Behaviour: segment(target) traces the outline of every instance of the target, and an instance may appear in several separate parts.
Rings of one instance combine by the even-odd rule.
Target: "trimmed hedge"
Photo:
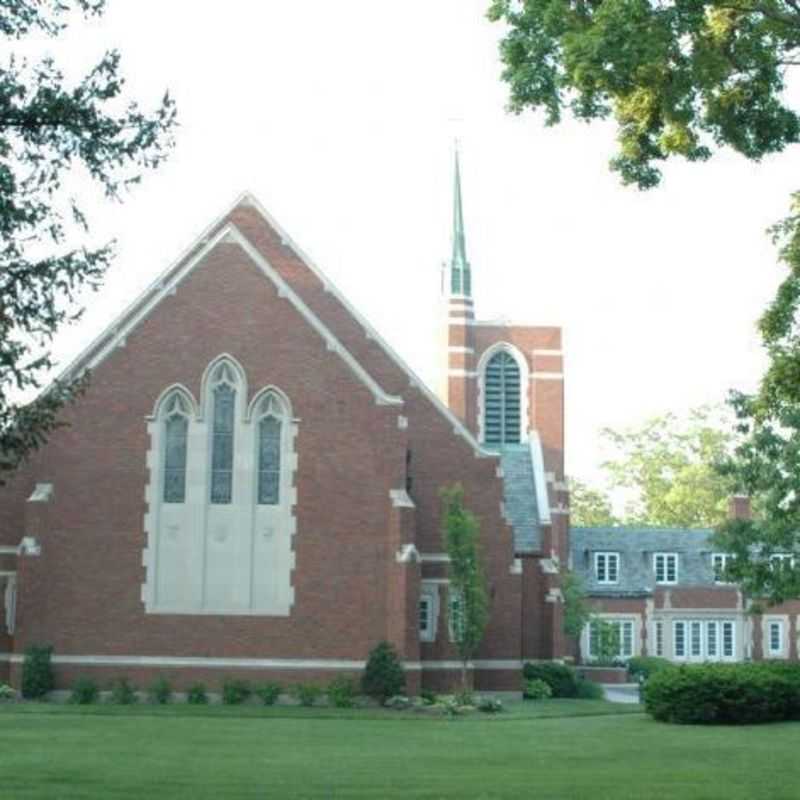
[[[627,663],[628,674],[632,679],[637,680],[641,679],[645,681],[652,675],[663,670],[674,666],[670,661],[664,658],[653,656],[637,656],[629,659]]]
[[[646,711],[659,721],[687,724],[752,724],[788,720],[800,720],[800,665],[785,663],[745,663],[741,664],[717,664],[685,665],[672,669],[666,669],[651,675],[644,687],[643,695]]]
[[[526,662],[523,667],[523,676],[525,685],[531,681],[539,680],[549,685],[554,698],[575,698],[579,696],[579,690],[580,678],[575,670],[568,665],[555,662]]]

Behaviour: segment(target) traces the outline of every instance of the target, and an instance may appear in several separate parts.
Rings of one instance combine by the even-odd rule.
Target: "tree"
[[[800,140],[800,119],[785,95],[786,77],[800,62],[800,2],[796,0],[702,0],[698,2],[631,0],[492,0],[488,16],[509,26],[501,42],[504,80],[510,85],[512,111],[543,107],[548,124],[557,124],[566,106],[577,118],[590,121],[615,115],[621,150],[611,163],[624,181],[646,189],[660,182],[658,164],[675,155],[694,161],[709,158],[713,146],[729,147],[754,160]],[[793,195],[789,216],[772,230],[789,273],[758,325],[769,357],[769,367],[755,396],[733,393],[730,402],[737,418],[737,432],[743,439],[721,473],[744,491],[758,496],[762,510],[754,520],[723,523],[719,541],[736,553],[735,576],[750,591],[774,601],[800,593],[800,472],[797,468],[800,449],[800,326],[796,323],[800,302],[800,195]],[[783,559],[779,570],[773,555],[795,553],[794,562]]]
[[[627,525],[656,525],[682,527],[712,527],[726,520],[729,500],[735,485],[731,477],[720,473],[719,466],[733,455],[736,441],[733,426],[721,409],[703,406],[690,411],[685,418],[669,413],[648,419],[639,426],[621,430],[605,428],[600,434],[615,450],[615,456],[602,464],[610,489],[624,494],[628,498],[621,516],[614,515],[608,494],[579,481],[570,480],[571,523],[575,525],[598,526]]]
[[[135,102],[124,102],[119,52],[111,50],[78,82],[69,82],[50,56],[35,63],[10,54],[0,71],[0,469],[13,469],[40,444],[59,423],[59,412],[86,384],[78,375],[56,383],[32,402],[23,403],[13,399],[40,388],[43,377],[55,366],[48,347],[59,328],[80,318],[79,292],[98,288],[114,254],[113,242],[98,246],[77,242],[88,237],[89,223],[74,192],[88,179],[99,185],[109,199],[121,200],[124,191],[140,180],[143,170],[157,168],[173,145],[176,111],[172,99],[166,94],[152,113],[143,113]],[[0,35],[13,42],[37,31],[56,38],[67,26],[72,13],[96,18],[104,12],[105,0],[7,0],[0,8]]]
[[[443,512],[442,531],[446,553],[449,557],[450,603],[448,608],[450,627],[462,664],[462,692],[468,692],[467,673],[468,663],[474,656],[483,637],[489,616],[488,598],[479,550],[479,524],[477,519],[464,505],[464,489],[459,483],[442,489]]]
[[[624,523],[634,525],[657,525],[683,527],[713,527],[726,519],[733,486],[730,478],[718,472],[717,465],[733,452],[735,438],[731,423],[726,420],[722,412],[708,407],[700,407],[690,411],[685,420],[671,413],[646,420],[641,426],[620,431],[604,429],[602,434],[617,451],[617,456],[602,465],[609,475],[610,487],[628,492],[630,497],[624,511]]]
[[[603,492],[575,478],[569,478],[570,504],[570,521],[573,526],[599,527],[620,525],[620,520],[614,515],[610,498]]]
[[[615,116],[620,150],[611,163],[625,181],[647,189],[661,180],[657,164],[674,155],[693,161],[708,159],[714,145],[730,147],[755,161],[800,140],[800,119],[784,98],[787,71],[800,63],[800,4],[795,0],[668,0],[656,3],[649,0],[492,0],[488,18],[508,25],[500,46],[504,79],[510,87],[510,108],[517,113],[527,108],[544,109],[548,125],[559,122],[566,107],[576,118],[588,121]]]
[[[561,590],[563,598],[563,615],[562,628],[565,634],[578,639],[592,617],[586,593],[583,585],[579,576],[570,570],[566,570],[562,575]]]

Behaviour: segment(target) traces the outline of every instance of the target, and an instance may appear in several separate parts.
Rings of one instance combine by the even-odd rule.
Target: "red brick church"
[[[208,228],[67,370],[67,377],[91,371],[90,389],[64,416],[67,423],[0,491],[0,678],[18,686],[23,653],[29,644],[52,644],[58,684],[67,687],[77,675],[91,675],[102,684],[122,674],[141,685],[166,672],[180,689],[197,680],[216,687],[227,675],[282,682],[327,681],[337,674],[360,671],[371,648],[385,638],[395,645],[405,663],[410,691],[450,684],[459,668],[449,629],[448,559],[443,552],[439,490],[460,481],[469,507],[480,519],[483,554],[491,603],[490,623],[473,672],[477,688],[518,689],[522,661],[563,656],[571,649],[561,633],[559,575],[569,555],[565,480],[562,346],[560,329],[477,319],[462,216],[460,181],[456,162],[452,256],[443,271],[442,382],[436,393],[425,385],[250,194],[244,196]]]

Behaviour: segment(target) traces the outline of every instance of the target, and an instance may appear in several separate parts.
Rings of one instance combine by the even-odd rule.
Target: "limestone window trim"
[[[142,558],[146,573],[141,597],[147,613],[289,616],[294,603],[293,575],[295,564],[293,541],[296,528],[294,477],[298,466],[295,444],[299,420],[294,417],[288,397],[277,386],[264,386],[247,405],[247,382],[243,367],[232,357],[224,353],[213,360],[203,373],[201,402],[197,404],[189,391],[180,383],[163,390],[147,423],[152,445],[146,459],[150,478],[145,492],[148,509],[145,519],[147,542]],[[225,445],[232,445],[229,502],[212,503],[213,391],[222,384],[234,389],[231,437]],[[165,439],[164,415],[180,411],[188,422],[184,503],[171,503],[164,500]],[[271,442],[275,464],[271,476],[275,502],[259,504],[259,428],[265,417],[281,422],[277,446]]]
[[[765,615],[762,620],[762,653],[764,658],[777,659],[788,659],[789,651],[789,615]]]
[[[438,585],[423,581],[421,584],[420,595],[419,624],[419,638],[421,642],[433,642],[436,640],[438,631],[438,621],[440,609]],[[425,607],[425,623],[423,626],[423,607]]]
[[[619,634],[619,651],[616,658],[623,660],[640,655],[642,650],[641,617],[635,614],[601,613],[593,615],[594,623],[598,621],[618,626]],[[592,631],[593,621],[589,621],[585,626],[580,638],[580,650],[586,663],[591,663],[598,660],[598,656],[594,652],[592,645]]]
[[[504,352],[513,357],[519,369],[520,375],[520,443],[525,443],[529,440],[530,398],[530,372],[528,364],[522,352],[513,345],[505,341],[501,341],[492,345],[483,352],[478,362],[476,370],[478,379],[477,401],[478,405],[478,441],[485,446],[486,376],[486,369],[492,358],[500,352]]]
[[[5,576],[5,585],[3,593],[4,607],[4,621],[6,632],[13,637],[15,630],[17,592],[16,573],[10,573]]]

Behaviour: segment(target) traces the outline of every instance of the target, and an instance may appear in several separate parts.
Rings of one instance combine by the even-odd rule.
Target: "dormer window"
[[[665,553],[661,552],[654,555],[654,568],[656,583],[666,585],[673,585],[678,583],[678,553]]]
[[[733,557],[731,553],[712,553],[712,567],[714,575],[714,582],[717,584],[725,584],[730,582],[726,580],[726,570],[729,564],[732,563]]]
[[[615,552],[597,552],[594,559],[595,571],[595,578],[598,584],[617,584],[619,576],[619,553]]]

